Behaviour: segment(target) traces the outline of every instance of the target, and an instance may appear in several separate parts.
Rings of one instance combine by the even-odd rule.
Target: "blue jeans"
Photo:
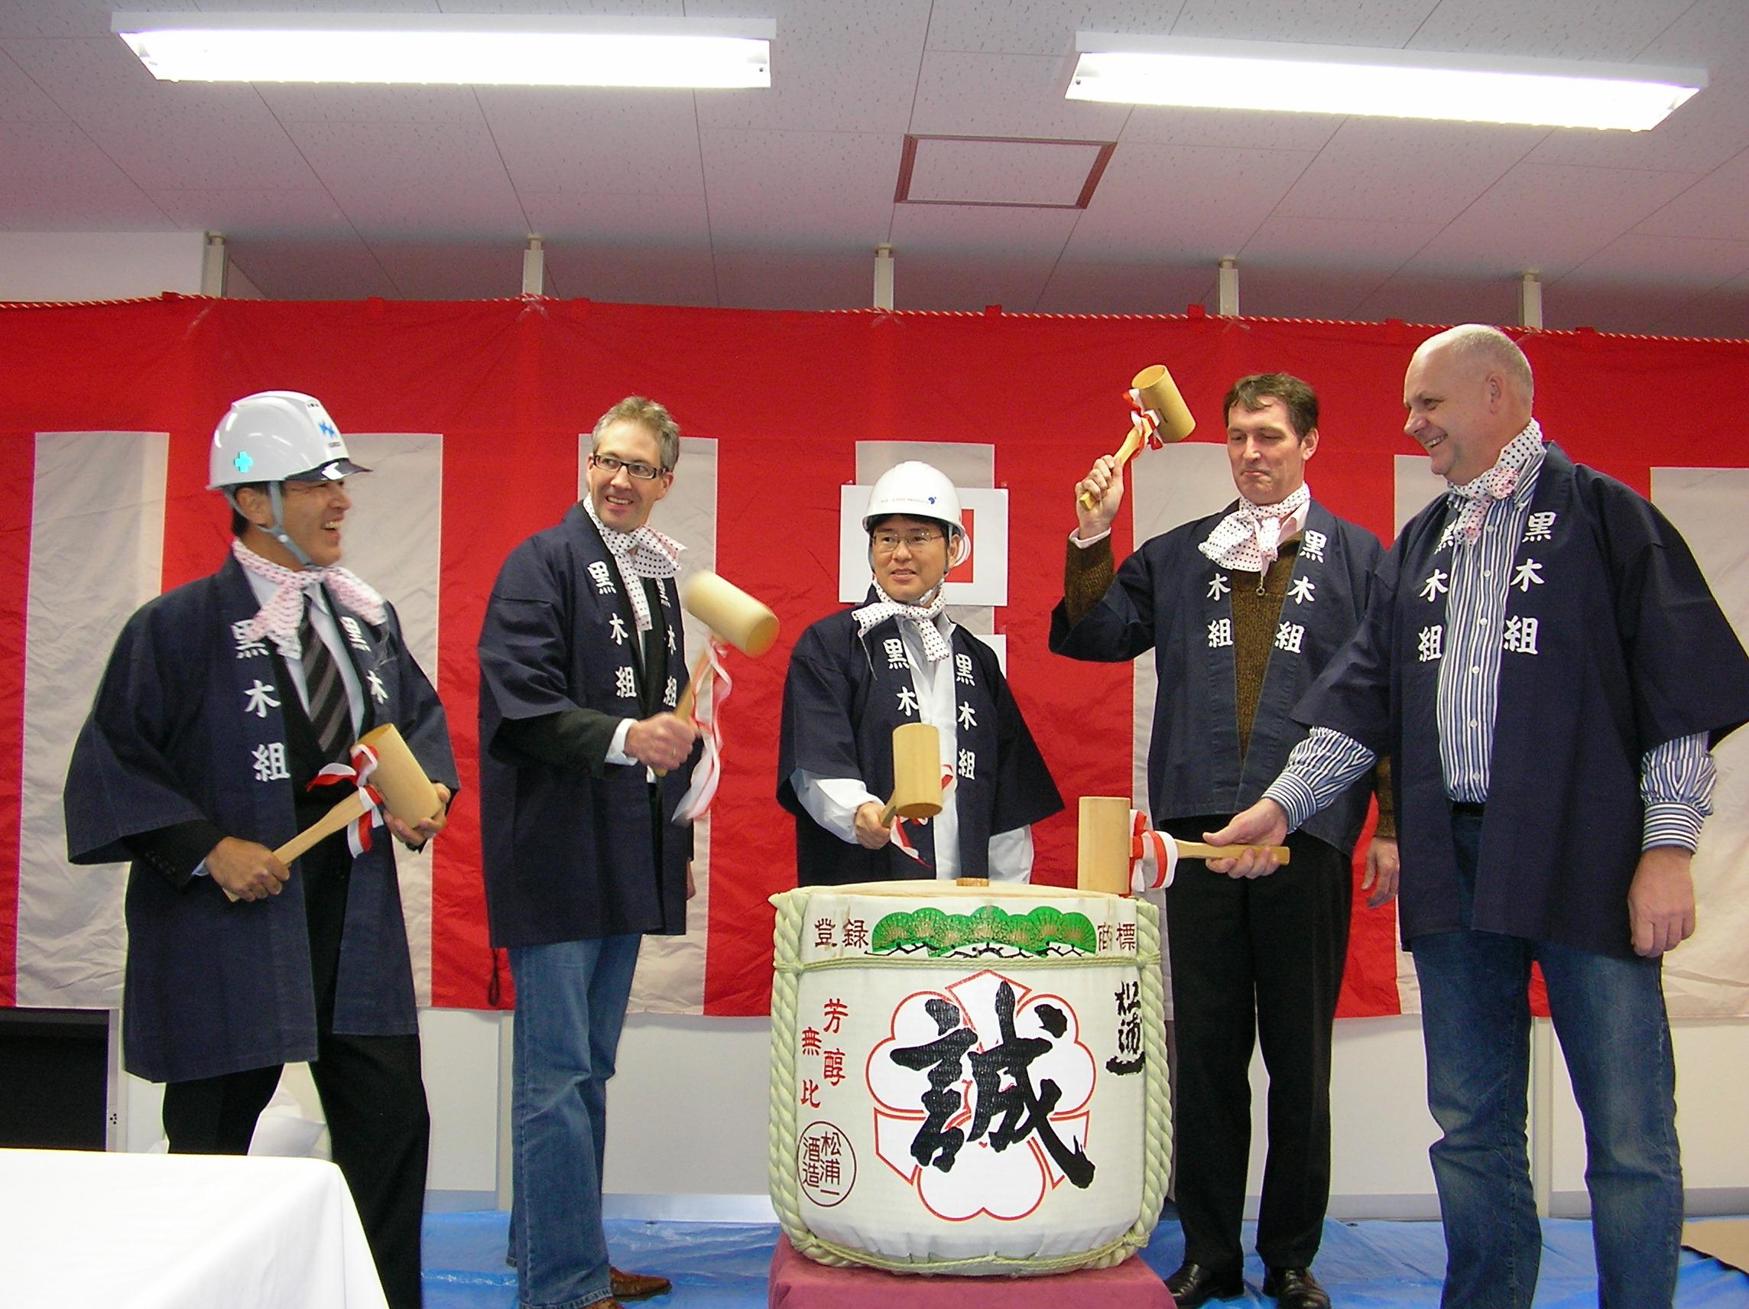
[[[1673,1302],[1683,1209],[1682,1181],[1675,1123],[1674,1066],[1658,959],[1624,959],[1491,933],[1461,930],[1420,937],[1410,943],[1421,990],[1429,1107],[1443,1134],[1430,1151],[1449,1254],[1441,1305],[1470,1309],[1529,1309],[1542,1253],[1526,1145],[1530,1018],[1527,989],[1533,959],[1541,965],[1554,1021],[1585,1128],[1594,1237],[1601,1309],[1648,1309]],[[1454,817],[1463,911],[1467,921],[1481,819],[1461,814]]]
[[[512,1103],[513,1133],[513,1202],[511,1248],[518,1271],[519,1304],[534,1309],[580,1309],[611,1297],[610,1270],[601,1213],[606,1087],[615,1070],[615,1058],[642,936],[636,934],[511,949],[509,953],[516,990]]]

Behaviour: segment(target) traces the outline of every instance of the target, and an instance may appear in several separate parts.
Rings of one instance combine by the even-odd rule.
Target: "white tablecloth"
[[[329,1162],[309,1159],[102,1153],[74,1151],[0,1150],[0,1304],[26,1309],[52,1305],[53,1309],[221,1309],[383,1309],[385,1302],[354,1204],[339,1171]]]

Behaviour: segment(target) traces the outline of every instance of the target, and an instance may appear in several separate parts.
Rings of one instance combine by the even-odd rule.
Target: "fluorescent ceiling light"
[[[1079,57],[1066,98],[1156,105],[1324,113],[1635,130],[1649,130],[1706,84],[1704,70],[1503,57],[1487,58],[1415,51],[1154,37],[1078,31],[1075,44]]]
[[[481,84],[549,86],[740,88],[770,86],[769,49],[775,26],[771,20],[645,19],[492,15],[313,13],[114,13],[111,26],[159,79],[238,82]]]

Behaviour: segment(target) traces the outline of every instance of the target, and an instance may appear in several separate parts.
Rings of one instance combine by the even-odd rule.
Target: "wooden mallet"
[[[893,769],[894,789],[881,814],[882,826],[890,824],[895,816],[913,819],[931,818],[943,809],[942,767],[939,731],[935,726],[919,722],[901,724],[893,731]]]
[[[1077,887],[1084,890],[1097,890],[1122,895],[1131,894],[1132,834],[1129,797],[1083,796],[1079,802]],[[1200,842],[1182,841],[1159,833],[1179,857],[1207,859],[1234,858],[1248,849],[1269,849],[1283,865],[1290,863],[1291,854],[1287,846],[1216,846]]]
[[[358,743],[374,750],[379,763],[367,782],[381,794],[389,813],[411,827],[441,811],[442,800],[392,722],[368,731]],[[364,813],[370,801],[362,789],[353,789],[318,821],[272,852],[286,866],[327,836],[341,830]],[[226,889],[225,895],[234,902],[239,898]]]
[[[726,641],[749,656],[757,658],[767,652],[775,642],[779,631],[779,620],[770,608],[713,571],[705,570],[690,575],[680,590],[682,607],[705,626],[714,637]],[[688,684],[674,712],[682,718],[691,718],[696,691],[710,664],[708,644],[695,663]]]
[[[1150,436],[1157,436],[1166,443],[1180,442],[1194,431],[1195,422],[1165,365],[1156,364],[1143,369],[1132,380],[1131,392],[1139,404],[1140,414],[1114,456],[1117,466],[1120,470]],[[1083,492],[1079,500],[1085,509],[1093,510],[1099,501],[1089,492]]]

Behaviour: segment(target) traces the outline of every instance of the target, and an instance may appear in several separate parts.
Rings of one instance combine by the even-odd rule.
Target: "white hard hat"
[[[919,461],[905,461],[894,466],[881,475],[874,484],[862,523],[865,530],[870,530],[876,520],[889,514],[937,520],[950,526],[963,535],[964,529],[958,493],[951,481],[939,469]]]
[[[946,475],[932,465],[919,461],[904,461],[887,470],[874,483],[862,522],[865,531],[872,531],[875,521],[887,516],[896,515],[939,521],[949,528],[949,569],[964,563],[971,553],[971,542],[964,525],[958,491]]]
[[[236,400],[214,431],[209,463],[209,489],[223,489],[251,483],[274,483],[290,480],[336,480],[369,470],[351,462],[342,436],[320,401],[309,395],[291,391],[265,391]]]

